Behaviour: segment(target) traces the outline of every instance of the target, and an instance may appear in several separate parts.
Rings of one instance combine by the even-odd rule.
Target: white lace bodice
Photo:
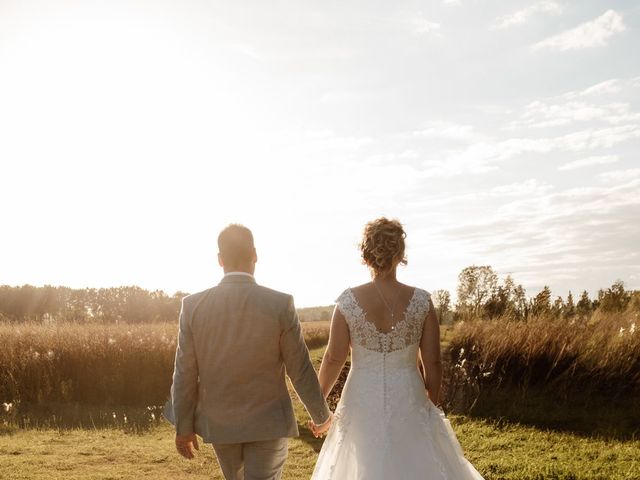
[[[416,288],[406,308],[402,319],[393,326],[391,331],[386,333],[379,331],[375,325],[366,318],[366,313],[360,306],[351,289],[347,288],[336,300],[337,305],[347,322],[352,342],[369,350],[385,353],[404,349],[409,346],[420,342],[425,318],[430,306],[429,300],[430,294],[424,290]]]

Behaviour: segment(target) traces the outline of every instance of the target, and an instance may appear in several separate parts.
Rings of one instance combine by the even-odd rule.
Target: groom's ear
[[[224,266],[221,255],[219,252],[217,256],[218,260],[218,263],[220,267],[224,267]]]
[[[258,259],[257,252],[254,246],[254,263],[257,263]]]

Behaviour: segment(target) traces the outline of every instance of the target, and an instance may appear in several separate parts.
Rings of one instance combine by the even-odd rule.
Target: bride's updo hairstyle
[[[360,248],[363,261],[370,269],[375,277],[386,274],[391,271],[399,264],[406,265],[407,261],[405,254],[405,242],[406,234],[400,222],[396,220],[390,220],[384,217],[368,222],[365,226],[360,244]]]

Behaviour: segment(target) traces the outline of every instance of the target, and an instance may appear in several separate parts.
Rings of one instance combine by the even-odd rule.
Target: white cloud
[[[264,55],[259,52],[253,45],[245,43],[237,43],[230,46],[234,48],[242,54],[248,57],[258,61],[265,61]]]
[[[489,191],[489,195],[495,197],[501,197],[526,196],[539,195],[547,192],[553,187],[546,183],[540,183],[536,178],[531,178],[522,182],[518,182],[509,184],[501,185],[493,188]]]
[[[504,116],[509,115],[513,113],[512,109],[504,105],[494,104],[489,103],[485,104],[481,104],[471,105],[470,108],[478,111],[484,114]]]
[[[415,137],[424,137],[439,138],[462,141],[477,141],[485,138],[485,135],[481,134],[475,130],[473,126],[469,125],[458,124],[453,122],[443,121],[433,121],[427,125],[424,129],[414,131],[411,135]]]
[[[578,169],[579,168],[597,165],[601,165],[614,163],[619,161],[619,155],[607,155],[605,156],[593,156],[579,160],[573,161],[562,165],[558,167],[558,170],[563,171]]]
[[[588,97],[592,99],[604,96],[605,95],[615,95],[621,93],[624,89],[628,91],[633,88],[640,86],[640,77],[634,78],[611,78],[595,84],[581,90],[567,92],[555,98],[566,100],[584,99],[584,97]]]
[[[426,154],[418,150],[412,151],[411,160],[421,159],[422,170],[420,174],[422,178],[447,178],[459,176],[485,174],[499,169],[498,164],[529,154],[548,154],[554,152],[588,152],[611,148],[617,145],[640,137],[640,125],[624,125],[604,128],[589,128],[554,137],[539,137],[535,138],[515,137],[500,140],[486,136],[461,147],[440,150]],[[568,170],[587,165],[580,162],[589,162],[589,164],[614,162],[613,156],[589,157],[572,165],[561,167],[560,170]],[[430,134],[442,134],[436,128],[433,133],[428,130],[417,131],[416,138]],[[397,155],[389,155],[389,159],[401,160]]]
[[[609,79],[588,87],[581,90],[571,91],[555,96],[530,102],[518,119],[507,124],[503,129],[510,130],[521,128],[537,128],[565,126],[577,122],[604,122],[610,125],[617,125],[636,122],[640,119],[640,113],[633,111],[630,103],[618,100],[625,99],[633,99],[633,79]],[[610,99],[612,94],[617,101],[611,103]]]
[[[640,177],[640,168],[630,168],[632,169],[627,169],[610,171],[601,173],[599,176],[602,180],[608,182],[615,181],[619,182]]]
[[[474,203],[475,204],[480,204],[488,199],[497,199],[502,200],[506,197],[518,197],[525,198],[533,196],[537,197],[547,193],[552,189],[552,185],[534,178],[530,178],[523,181],[500,185],[488,189],[478,189],[459,194],[448,193],[440,196],[432,196],[425,199],[423,194],[418,198],[422,199],[413,203],[420,208],[437,206],[450,208],[455,205]]]
[[[553,14],[557,15],[563,13],[563,8],[558,2],[544,0],[536,3],[516,12],[498,17],[494,23],[493,28],[498,29],[505,29],[514,26],[524,24],[534,15],[540,13]]]
[[[557,104],[540,101],[535,101],[526,106],[526,110],[520,120],[510,124],[510,128],[525,127],[539,128],[563,126],[574,122],[603,121],[613,125],[640,120],[640,113],[632,112],[629,104],[620,102],[598,105],[581,101],[571,101]]]
[[[410,23],[412,27],[413,33],[418,35],[435,34],[439,34],[440,29],[441,25],[426,18],[421,15],[411,18]]]
[[[640,125],[624,125],[620,126],[605,128],[592,128],[565,135],[552,140],[555,146],[561,150],[569,151],[592,150],[600,148],[610,148],[620,143],[640,137]]]
[[[569,91],[556,98],[566,100],[571,100],[580,99],[587,97],[593,98],[605,95],[619,94],[624,89],[633,88],[636,81],[640,80],[635,78],[619,79],[613,78],[598,83],[578,91]]]
[[[461,151],[456,150],[441,154],[437,154],[423,162],[424,174],[425,177],[440,177],[444,178],[465,175],[475,175],[497,170],[496,166],[491,164],[488,160],[495,152],[493,145],[486,143],[476,143]]]
[[[621,89],[620,82],[618,79],[609,79],[611,80],[604,81],[592,86],[587,88],[579,94],[585,96],[591,95],[612,94],[619,93]]]
[[[516,137],[488,144],[473,144],[465,154],[474,154],[478,161],[485,162],[504,161],[526,153],[548,153],[552,151],[588,151],[603,148],[610,148],[620,143],[636,138],[640,138],[640,125],[625,125],[607,128],[590,128],[555,137],[525,138]]]
[[[640,125],[624,125],[622,126],[603,128],[590,128],[557,137],[532,139],[515,139],[511,141],[521,143],[521,151],[528,151],[546,153],[552,150],[569,151],[586,151],[595,150],[601,148],[610,148],[620,143],[636,138],[640,138]]]
[[[546,39],[533,45],[531,49],[535,51],[547,49],[553,50],[564,51],[568,50],[606,46],[610,37],[617,33],[623,32],[626,28],[624,24],[622,15],[613,10],[608,10],[603,15],[591,21],[586,22],[572,29]]]

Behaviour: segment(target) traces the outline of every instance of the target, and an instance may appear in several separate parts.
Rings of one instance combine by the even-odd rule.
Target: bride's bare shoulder
[[[416,286],[400,283],[400,287],[403,292],[404,292],[403,295],[411,295],[418,291],[423,290],[422,289]]]
[[[354,287],[350,287],[351,291],[357,294],[357,293],[361,292],[366,291],[371,288],[371,282],[368,282]]]

